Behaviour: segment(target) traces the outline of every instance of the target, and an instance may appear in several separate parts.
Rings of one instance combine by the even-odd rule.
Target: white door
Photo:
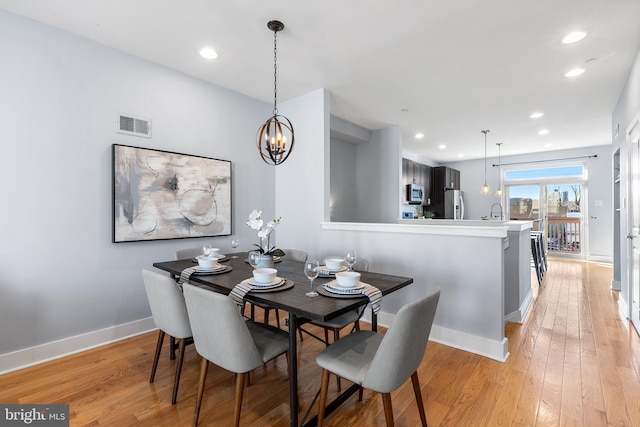
[[[629,146],[629,195],[628,218],[629,219],[628,230],[629,275],[630,319],[638,332],[640,329],[640,115],[638,115],[630,127],[627,133],[627,139]]]

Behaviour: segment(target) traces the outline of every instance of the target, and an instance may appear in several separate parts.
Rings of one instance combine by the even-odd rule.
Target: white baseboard
[[[441,327],[434,324],[431,331],[430,340],[441,344],[467,351],[486,357],[502,362],[506,361],[510,354],[508,350],[508,339],[504,337],[501,341],[497,341]]]
[[[509,358],[508,341],[505,337],[502,341],[496,341],[462,332],[444,328],[434,324],[432,327],[429,340],[434,342],[477,354],[486,357],[502,362],[505,362]],[[388,327],[393,323],[394,315],[380,311],[378,314],[378,325]],[[363,316],[362,320],[370,323],[372,318],[368,309]],[[527,302],[530,306],[531,301]],[[526,311],[530,309],[527,306]]]
[[[527,317],[530,311],[531,306],[533,301],[533,290],[530,288],[522,303],[519,309],[505,316],[504,321],[506,325],[506,322],[523,323]]]
[[[143,319],[68,338],[0,355],[0,375],[59,358],[118,341],[153,330],[157,329],[151,317]]]
[[[620,291],[621,289],[621,281],[619,280],[612,280],[611,283],[611,289],[616,291]]]
[[[620,297],[618,300],[618,310],[621,320],[628,322],[629,320],[628,308],[628,304],[624,299]]]
[[[609,264],[613,264],[613,257],[611,256],[597,255],[590,255],[587,257],[589,262],[597,262]]]

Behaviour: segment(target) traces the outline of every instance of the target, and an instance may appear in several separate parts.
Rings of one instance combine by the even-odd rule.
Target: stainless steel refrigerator
[[[454,219],[459,220],[464,219],[464,208],[463,191],[447,188],[446,187],[444,194],[444,219]]]

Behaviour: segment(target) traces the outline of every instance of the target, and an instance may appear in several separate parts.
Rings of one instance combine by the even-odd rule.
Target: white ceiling
[[[497,156],[496,143],[503,143],[502,155],[609,144],[611,140],[611,114],[640,46],[640,0],[413,0],[393,1],[371,0],[326,0],[319,2],[292,0],[247,0],[225,1],[199,0],[0,0],[0,9],[40,21],[97,42],[267,102],[273,102],[273,33],[266,28],[267,21],[278,18],[287,26],[278,36],[278,98],[281,102],[323,87],[332,92],[332,114],[372,130],[401,124],[405,151],[440,162],[483,157],[484,151],[483,129],[488,129],[488,156]],[[589,36],[574,45],[562,45],[561,38],[574,29],[586,31]],[[206,61],[197,52],[205,45],[215,48],[220,58]],[[564,73],[575,66],[587,69],[583,75],[573,79],[564,78]],[[546,116],[534,121],[528,115],[540,109]],[[419,142],[412,137],[417,131],[427,135]],[[551,130],[545,137],[536,134],[541,127]],[[444,151],[437,148],[439,143],[448,145]]]

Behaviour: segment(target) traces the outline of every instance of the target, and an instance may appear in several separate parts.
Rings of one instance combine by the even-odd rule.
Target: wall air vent
[[[117,132],[124,134],[142,137],[151,138],[151,120],[144,118],[137,118],[127,114],[118,113]]]

